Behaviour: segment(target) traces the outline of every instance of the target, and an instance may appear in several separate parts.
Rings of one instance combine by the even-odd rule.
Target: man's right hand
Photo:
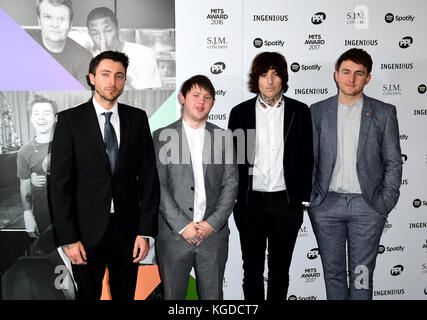
[[[195,244],[198,245],[200,241],[199,238],[197,226],[195,222],[190,222],[187,226],[185,230],[182,232],[181,236],[189,243]]]
[[[31,175],[31,183],[36,187],[41,187],[46,184],[46,176],[44,175],[37,175],[34,171]]]
[[[71,263],[77,265],[86,265],[87,263],[87,259],[85,250],[83,245],[80,240],[78,242],[63,246],[64,250],[64,251],[70,260]]]

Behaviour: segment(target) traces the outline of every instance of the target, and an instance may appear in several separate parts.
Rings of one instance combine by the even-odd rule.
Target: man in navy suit
[[[125,85],[128,59],[122,52],[105,51],[92,59],[89,69],[89,77],[94,90],[94,97],[86,103],[59,113],[52,144],[50,193],[56,234],[59,242],[72,263],[73,274],[78,286],[78,299],[99,299],[101,295],[102,281],[106,266],[109,270],[109,280],[112,297],[122,299],[133,299],[135,290],[138,264],[147,255],[149,246],[147,237],[154,237],[157,233],[157,221],[160,191],[153,143],[146,113],[142,110],[118,103],[117,99],[121,94]]]
[[[361,49],[353,48],[342,54],[336,63],[334,76],[338,87],[338,95],[311,105],[314,154],[313,187],[311,198],[310,216],[321,254],[328,299],[372,299],[372,280],[379,242],[388,213],[392,210],[398,201],[402,172],[402,163],[396,107],[364,95],[363,90],[371,78],[372,60],[369,54]],[[346,268],[347,262],[346,248],[348,244],[348,265],[350,281],[348,288]]]

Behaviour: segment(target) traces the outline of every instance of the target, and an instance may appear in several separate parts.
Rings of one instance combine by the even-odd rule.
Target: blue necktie
[[[102,113],[105,117],[104,132],[104,139],[112,173],[114,170],[118,152],[118,144],[116,134],[114,128],[111,123],[110,121],[111,115],[114,113],[110,112],[104,112],[106,113]]]

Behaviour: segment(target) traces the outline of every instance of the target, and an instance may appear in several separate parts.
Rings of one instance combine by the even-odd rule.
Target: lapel
[[[325,136],[329,137],[330,144],[333,156],[334,162],[336,161],[337,153],[337,124],[338,102],[338,95],[337,95],[332,98],[332,102],[328,104],[326,116],[326,122],[328,125],[327,129],[329,133]]]
[[[105,145],[100,129],[98,120],[94,105],[91,98],[83,109],[84,115],[82,118],[87,131],[87,139],[91,141],[96,153],[100,154],[104,161],[105,166],[110,170],[110,167]]]
[[[283,129],[284,139],[284,147],[285,149],[286,145],[287,136],[289,132],[291,125],[293,121],[295,111],[292,103],[291,100],[284,96],[284,123]]]
[[[129,131],[131,126],[130,125],[131,118],[125,107],[119,103],[118,106],[118,110],[120,121],[120,144],[119,148],[118,155],[113,173],[114,174],[116,173],[120,164],[121,159],[125,156],[126,149],[128,142]]]
[[[184,171],[186,175],[190,176],[194,185],[194,177],[191,159],[191,156],[188,141],[183,126],[183,122],[182,117],[181,119],[175,122],[175,126],[174,126],[180,138],[180,142],[181,142],[179,147],[181,164],[183,164]]]
[[[359,136],[357,152],[357,160],[358,160],[362,152],[369,130],[370,124],[371,124],[372,114],[372,108],[368,97],[364,95],[363,98],[363,102],[361,114],[361,120],[360,125]]]
[[[209,168],[214,168],[208,165],[210,164],[214,164],[214,154],[212,154],[218,150],[214,150],[214,127],[208,122],[207,121],[205,128],[203,147],[202,155],[203,161],[203,171],[205,183],[206,185],[207,174],[207,170],[209,170]]]
[[[257,96],[250,100],[247,110],[247,117],[245,117],[246,121],[245,132],[246,138],[245,136],[246,141],[248,162],[250,167],[253,167],[254,162],[255,158],[255,154],[256,132],[256,106]]]

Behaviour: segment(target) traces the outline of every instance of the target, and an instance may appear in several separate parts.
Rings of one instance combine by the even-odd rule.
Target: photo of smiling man
[[[17,176],[20,180],[20,189],[21,197],[24,213],[24,218],[25,228],[28,234],[32,237],[36,237],[43,233],[51,223],[47,198],[47,182],[50,171],[50,144],[52,140],[57,108],[56,102],[41,95],[35,95],[30,102],[29,107],[30,121],[35,131],[35,137],[22,146],[17,157]]]
[[[87,89],[89,89],[86,76],[89,63],[92,57],[90,52],[68,37],[72,25],[73,15],[73,8],[71,0],[37,0],[36,5],[37,18],[41,29],[40,32],[29,31],[30,35],[78,81]]]

